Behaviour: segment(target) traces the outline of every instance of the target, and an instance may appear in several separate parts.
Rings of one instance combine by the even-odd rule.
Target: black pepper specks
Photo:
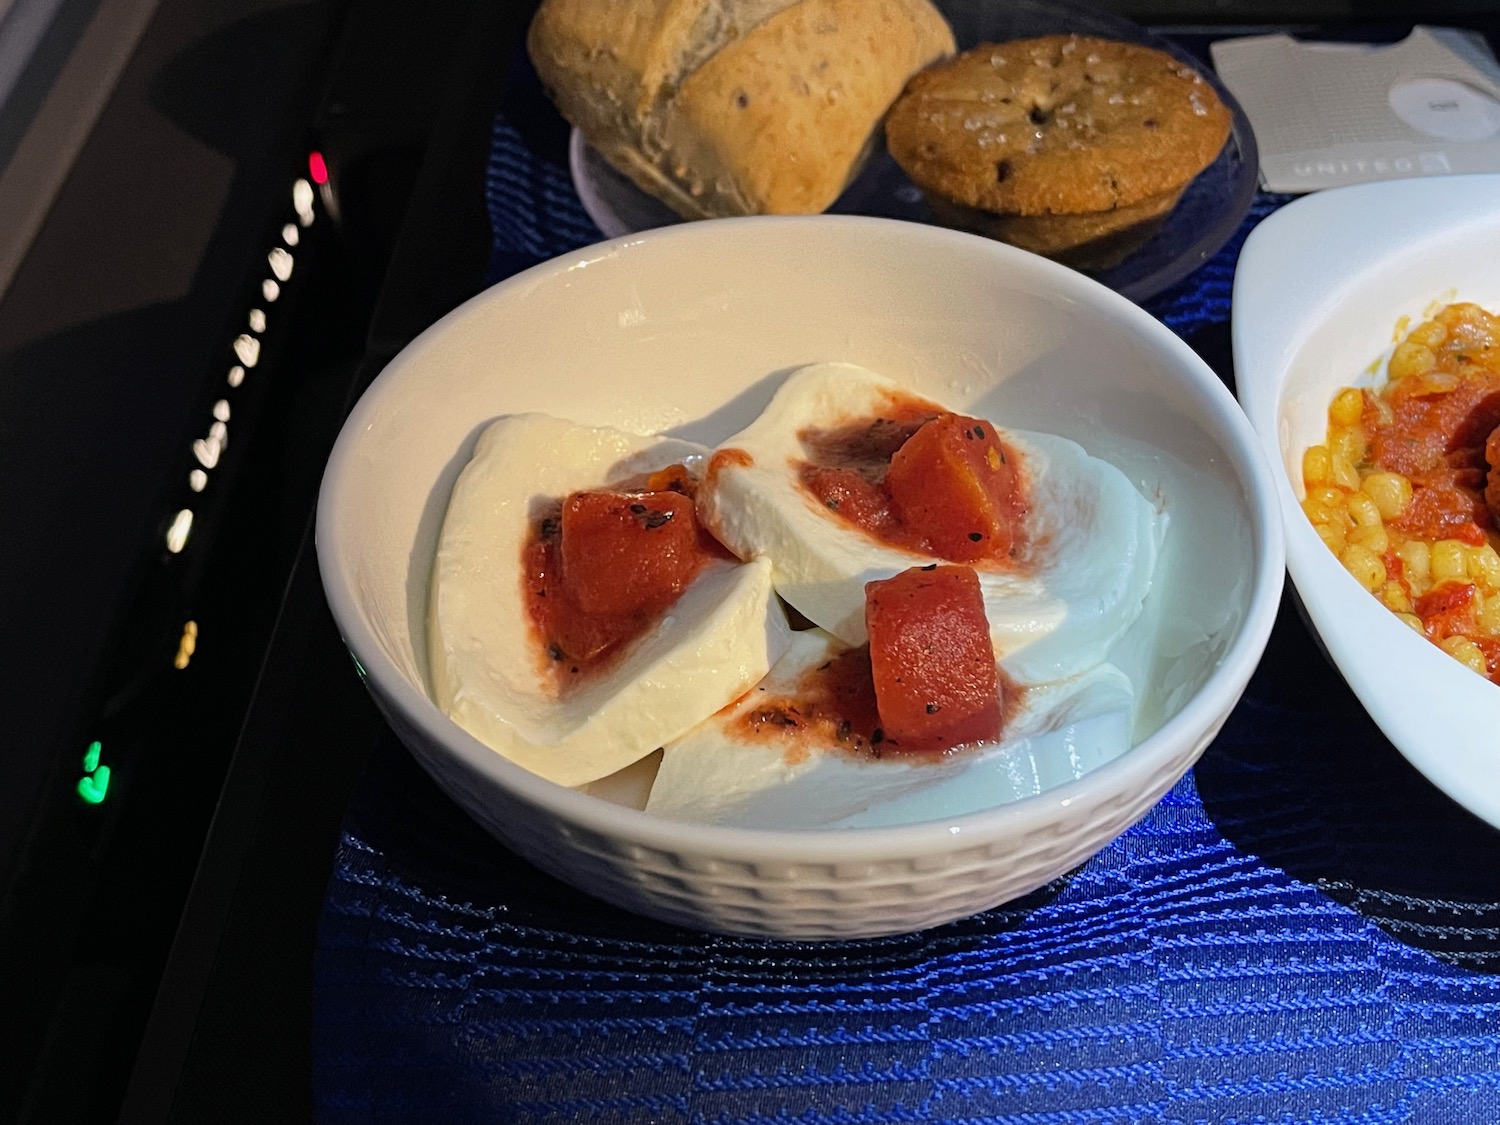
[[[560,661],[564,659],[564,654],[560,647],[555,644],[550,644],[547,651],[550,658],[555,661]]]
[[[974,432],[977,438],[982,440],[987,436],[982,425],[976,424],[974,427]]]
[[[996,183],[1002,183],[1008,180],[1013,170],[1013,166],[1011,161],[1006,158],[997,162],[995,167]]]
[[[972,542],[978,543],[984,538],[983,533],[978,531],[968,533],[967,537]]]
[[[940,705],[936,703],[930,702],[925,705],[925,710],[928,715],[935,714],[940,710]]]
[[[653,510],[647,512],[642,521],[644,527],[648,530],[652,530],[662,527],[673,519],[675,513],[671,511]]]
[[[932,571],[936,569],[937,565],[936,563],[932,563],[921,567],[921,570],[926,571]]]
[[[743,109],[747,108],[749,103],[748,95],[743,91],[739,91],[735,98],[735,103],[738,108]]]
[[[750,721],[755,727],[772,726],[786,729],[798,727],[799,723],[794,711],[775,704],[752,712],[749,716]]]

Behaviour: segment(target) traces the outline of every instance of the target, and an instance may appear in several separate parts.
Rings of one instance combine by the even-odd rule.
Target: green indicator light
[[[82,764],[85,775],[77,782],[77,793],[86,803],[96,805],[104,801],[109,787],[111,770],[109,766],[100,764],[102,745],[101,740],[94,740],[89,745],[83,757]]]
[[[97,805],[104,801],[109,786],[110,776],[110,769],[108,765],[99,765],[91,774],[80,779],[77,785],[77,789],[80,796],[86,803]]]

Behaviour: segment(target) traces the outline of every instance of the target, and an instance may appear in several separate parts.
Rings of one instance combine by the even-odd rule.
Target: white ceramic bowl
[[[823,217],[725,220],[672,227],[584,249],[506,280],[452,312],[398,355],[358,403],[337,441],[321,492],[316,536],[325,589],[335,617],[377,703],[416,758],[473,818],[538,867],[623,908],[695,928],[791,938],[847,937],[919,930],[990,907],[1030,891],[1077,865],[1133,823],[1187,770],[1224,722],[1259,659],[1277,610],[1284,553],[1270,473],[1239,408],[1214,374],[1164,326],[1118,295],[1068,269],[983,238],[879,218]],[[1072,436],[1166,498],[1173,520],[1157,584],[1139,628],[1160,630],[1145,671],[1144,737],[1129,751],[1078,778],[980,814],[891,828],[802,831],[737,829],[673,822],[538,779],[491,752],[441,713],[424,690],[424,622],[430,560],[451,487],[481,426],[502,412],[539,411],[646,432],[668,431],[712,445],[757,415],[789,368],[833,358],[862,364],[1002,424]]]
[[[1321,541],[1300,509],[1302,453],[1326,439],[1328,406],[1339,387],[1371,384],[1382,375],[1404,317],[1414,327],[1433,308],[1458,298],[1500,310],[1500,175],[1405,180],[1356,186],[1305,197],[1276,212],[1252,232],[1240,257],[1233,295],[1233,342],[1238,394],[1270,460],[1286,525],[1288,566],[1301,600],[1328,653],[1375,722],[1398,749],[1445,793],[1493,825],[1500,826],[1500,688],[1474,674],[1403,625],[1353,579]]]

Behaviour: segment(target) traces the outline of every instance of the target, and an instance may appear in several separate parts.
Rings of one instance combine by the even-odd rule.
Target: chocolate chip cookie
[[[979,46],[913,77],[885,120],[887,144],[892,156],[925,193],[938,221],[983,233],[1083,268],[1111,266],[1151,235],[1191,181],[1215,160],[1230,132],[1231,113],[1198,71],[1166,53],[1136,44],[1082,36],[1060,35]]]

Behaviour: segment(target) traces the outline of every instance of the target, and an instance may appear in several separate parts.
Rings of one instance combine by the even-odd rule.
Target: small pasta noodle
[[[1470,303],[1449,304],[1410,331],[1394,348],[1383,383],[1376,388],[1343,387],[1329,403],[1326,441],[1307,449],[1302,457],[1303,510],[1319,536],[1353,577],[1400,619],[1466,666],[1500,684],[1500,317]]]

